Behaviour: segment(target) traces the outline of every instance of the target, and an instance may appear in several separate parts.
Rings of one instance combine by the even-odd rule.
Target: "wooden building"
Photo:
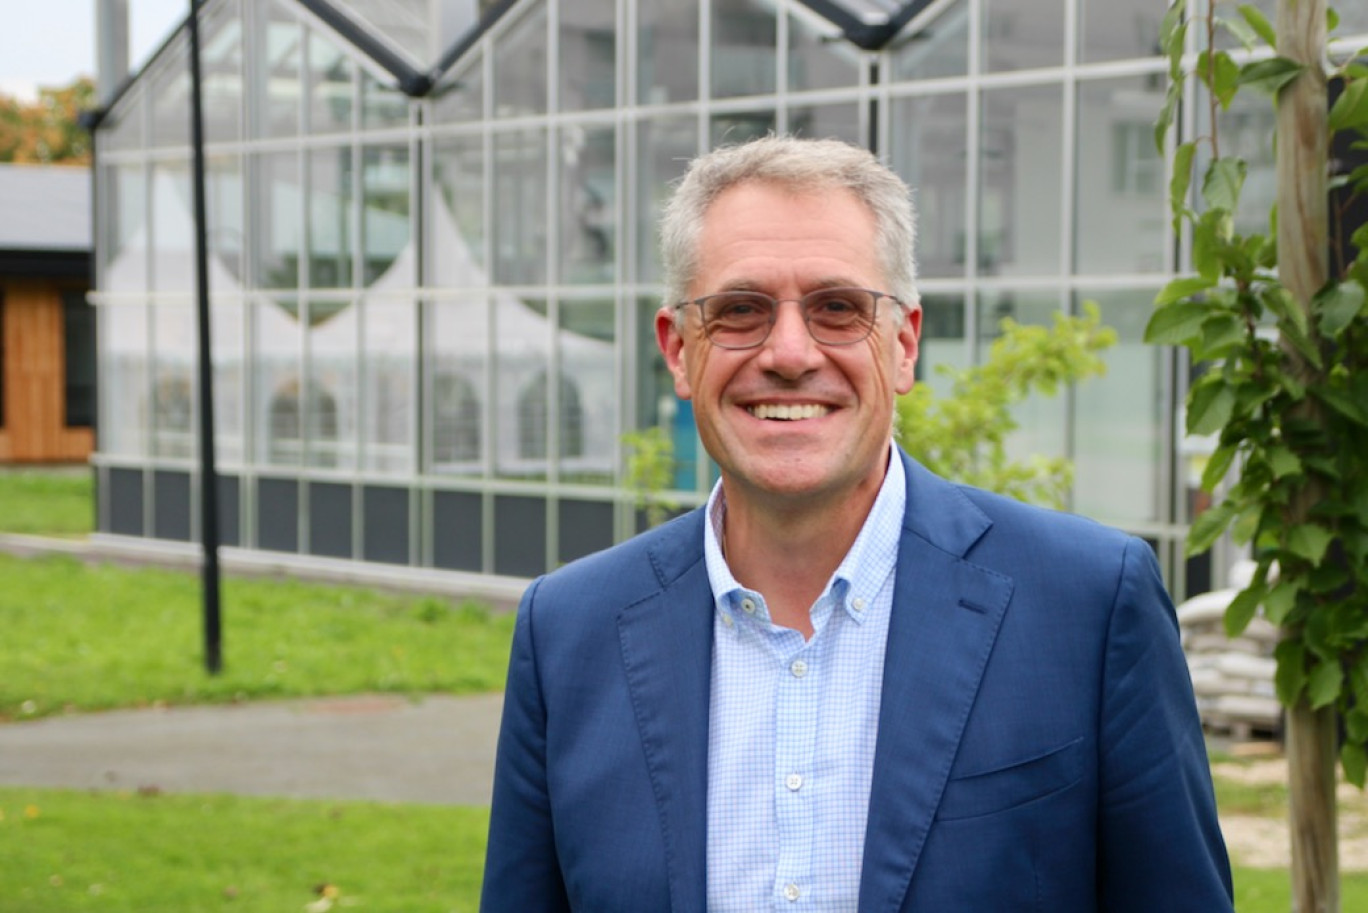
[[[96,405],[95,313],[85,298],[90,287],[91,253],[91,206],[89,169],[0,164],[0,463],[85,462],[93,451]]]

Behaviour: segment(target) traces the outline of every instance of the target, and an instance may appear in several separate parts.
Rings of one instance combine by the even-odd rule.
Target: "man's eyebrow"
[[[804,284],[804,293],[834,288],[847,288],[856,287],[863,288],[864,284],[848,277],[828,276]],[[718,292],[755,292],[765,294],[771,294],[763,283],[747,278],[740,278],[729,281],[718,288]]]

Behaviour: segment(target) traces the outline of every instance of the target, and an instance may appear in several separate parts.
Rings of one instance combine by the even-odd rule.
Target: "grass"
[[[355,910],[362,913],[472,913],[477,909],[488,809],[373,803],[262,799],[215,795],[185,796],[0,788],[0,910],[28,913],[206,913],[210,911],[260,911]]]
[[[224,671],[213,677],[203,669],[201,604],[198,578],[186,572],[87,565],[63,555],[27,560],[0,554],[0,630],[5,632],[0,656],[0,719],[41,716],[71,710],[363,693],[475,693],[502,689],[514,618],[511,613],[494,613],[479,604],[288,580],[226,579],[222,591]]]
[[[21,470],[0,471],[0,532],[64,536],[82,536],[92,532],[94,521],[94,487],[92,473],[88,470]]]

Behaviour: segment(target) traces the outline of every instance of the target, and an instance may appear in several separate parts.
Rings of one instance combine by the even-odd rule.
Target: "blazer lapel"
[[[908,505],[900,549],[886,655],[859,903],[862,913],[900,910],[932,823],[1013,588],[1012,579],[969,563],[961,557],[989,529],[989,519],[960,491],[907,459]]]
[[[701,510],[680,522],[681,532],[651,554],[663,587],[660,592],[621,611],[618,621],[621,649],[630,696],[656,801],[665,844],[671,902],[673,913],[703,913],[706,903],[706,813],[708,730],[711,673],[713,601],[702,553]]]

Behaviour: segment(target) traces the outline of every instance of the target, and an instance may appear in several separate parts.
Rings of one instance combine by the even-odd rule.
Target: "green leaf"
[[[1146,328],[1144,338],[1146,343],[1156,345],[1179,345],[1199,336],[1204,322],[1210,313],[1209,306],[1199,302],[1176,301],[1160,307],[1152,315]],[[1194,281],[1190,279],[1175,282]]]
[[[1358,316],[1365,303],[1365,292],[1363,286],[1353,279],[1329,286],[1318,293],[1313,301],[1313,308],[1320,316],[1321,331],[1326,335],[1335,338]]]
[[[1165,154],[1165,138],[1168,130],[1172,124],[1177,107],[1181,100],[1182,92],[1182,84],[1177,78],[1171,78],[1167,91],[1154,128],[1154,137],[1156,149],[1161,156]]]
[[[1214,282],[1219,279],[1227,266],[1226,253],[1234,228],[1233,218],[1230,211],[1223,209],[1207,209],[1192,227],[1192,251],[1193,265],[1202,276]]]
[[[1306,652],[1303,644],[1294,639],[1284,639],[1275,646],[1275,656],[1277,663],[1275,675],[1275,688],[1280,701],[1287,707],[1296,703],[1306,685],[1305,658]]]
[[[1281,580],[1269,589],[1263,601],[1266,618],[1275,625],[1282,625],[1292,612],[1296,605],[1297,598],[1300,588],[1296,582],[1285,580]]]
[[[1156,304],[1162,307],[1192,296],[1215,286],[1217,281],[1201,276],[1180,277],[1171,281],[1164,287],[1156,297]],[[1203,305],[1197,304],[1205,318],[1210,310]]]
[[[1245,160],[1229,157],[1214,159],[1209,165],[1203,181],[1202,194],[1204,200],[1209,208],[1233,212],[1237,207],[1247,168]]]
[[[1284,446],[1274,446],[1267,452],[1267,458],[1274,477],[1280,479],[1290,475],[1300,474],[1302,470],[1302,464],[1298,457],[1288,448]]]
[[[1313,710],[1333,704],[1339,697],[1343,680],[1343,671],[1338,662],[1326,661],[1322,660],[1312,671],[1307,680],[1308,699]]]
[[[1217,19],[1218,24],[1236,38],[1246,50],[1252,49],[1258,38],[1257,32],[1243,19],[1234,19],[1222,16]]]
[[[1259,606],[1265,587],[1260,585],[1250,587],[1237,594],[1225,611],[1224,618],[1224,627],[1228,637],[1234,638],[1242,634],[1254,616]]]
[[[1239,80],[1240,84],[1275,97],[1283,87],[1297,78],[1303,72],[1304,66],[1280,56],[1250,63],[1241,68]]]
[[[1270,47],[1276,47],[1277,43],[1276,32],[1261,10],[1250,4],[1242,4],[1237,8],[1244,20],[1263,41]]]
[[[1200,485],[1203,491],[1212,492],[1226,476],[1230,466],[1238,453],[1238,447],[1233,444],[1225,444],[1218,447],[1211,455],[1203,469]]]
[[[1211,434],[1223,428],[1229,421],[1236,403],[1236,394],[1233,388],[1218,378],[1213,381],[1199,384],[1192,389],[1188,404],[1186,425],[1188,433],[1198,435]]]
[[[1362,404],[1342,391],[1333,387],[1321,385],[1311,387],[1310,392],[1317,398],[1345,417],[1361,426],[1368,427],[1368,412]]]
[[[1179,232],[1178,219],[1186,210],[1186,203],[1192,175],[1192,163],[1197,147],[1193,141],[1178,146],[1174,153],[1172,177],[1170,183],[1170,210],[1173,215],[1175,235]],[[1163,153],[1161,141],[1160,152]]]
[[[1315,564],[1321,561],[1334,537],[1331,531],[1313,523],[1305,522],[1293,527],[1288,533],[1287,546],[1289,551]]]
[[[1299,308],[1293,308],[1292,313],[1278,321],[1278,328],[1282,335],[1283,339],[1290,343],[1311,365],[1318,369],[1323,368],[1323,359],[1319,349],[1309,336],[1303,324],[1292,315],[1301,313]],[[1302,321],[1306,320],[1303,314]]]
[[[1218,101],[1223,109],[1228,109],[1239,86],[1240,68],[1227,51],[1219,50],[1214,53],[1203,51],[1199,54],[1194,73]]]
[[[1328,126],[1333,131],[1358,128],[1368,123],[1368,81],[1355,80],[1347,83],[1329,113]]]
[[[1340,760],[1347,781],[1362,790],[1365,785],[1365,776],[1368,772],[1368,753],[1362,743],[1347,741],[1342,745],[1340,752]]]
[[[1236,512],[1234,505],[1227,500],[1206,510],[1197,517],[1190,528],[1186,546],[1186,553],[1190,556],[1200,554],[1208,550],[1220,536],[1234,517]]]
[[[1200,360],[1210,360],[1223,354],[1223,350],[1230,346],[1244,343],[1247,337],[1246,325],[1239,317],[1229,311],[1221,311],[1208,318],[1203,324],[1201,338],[1201,354],[1196,357]]]

